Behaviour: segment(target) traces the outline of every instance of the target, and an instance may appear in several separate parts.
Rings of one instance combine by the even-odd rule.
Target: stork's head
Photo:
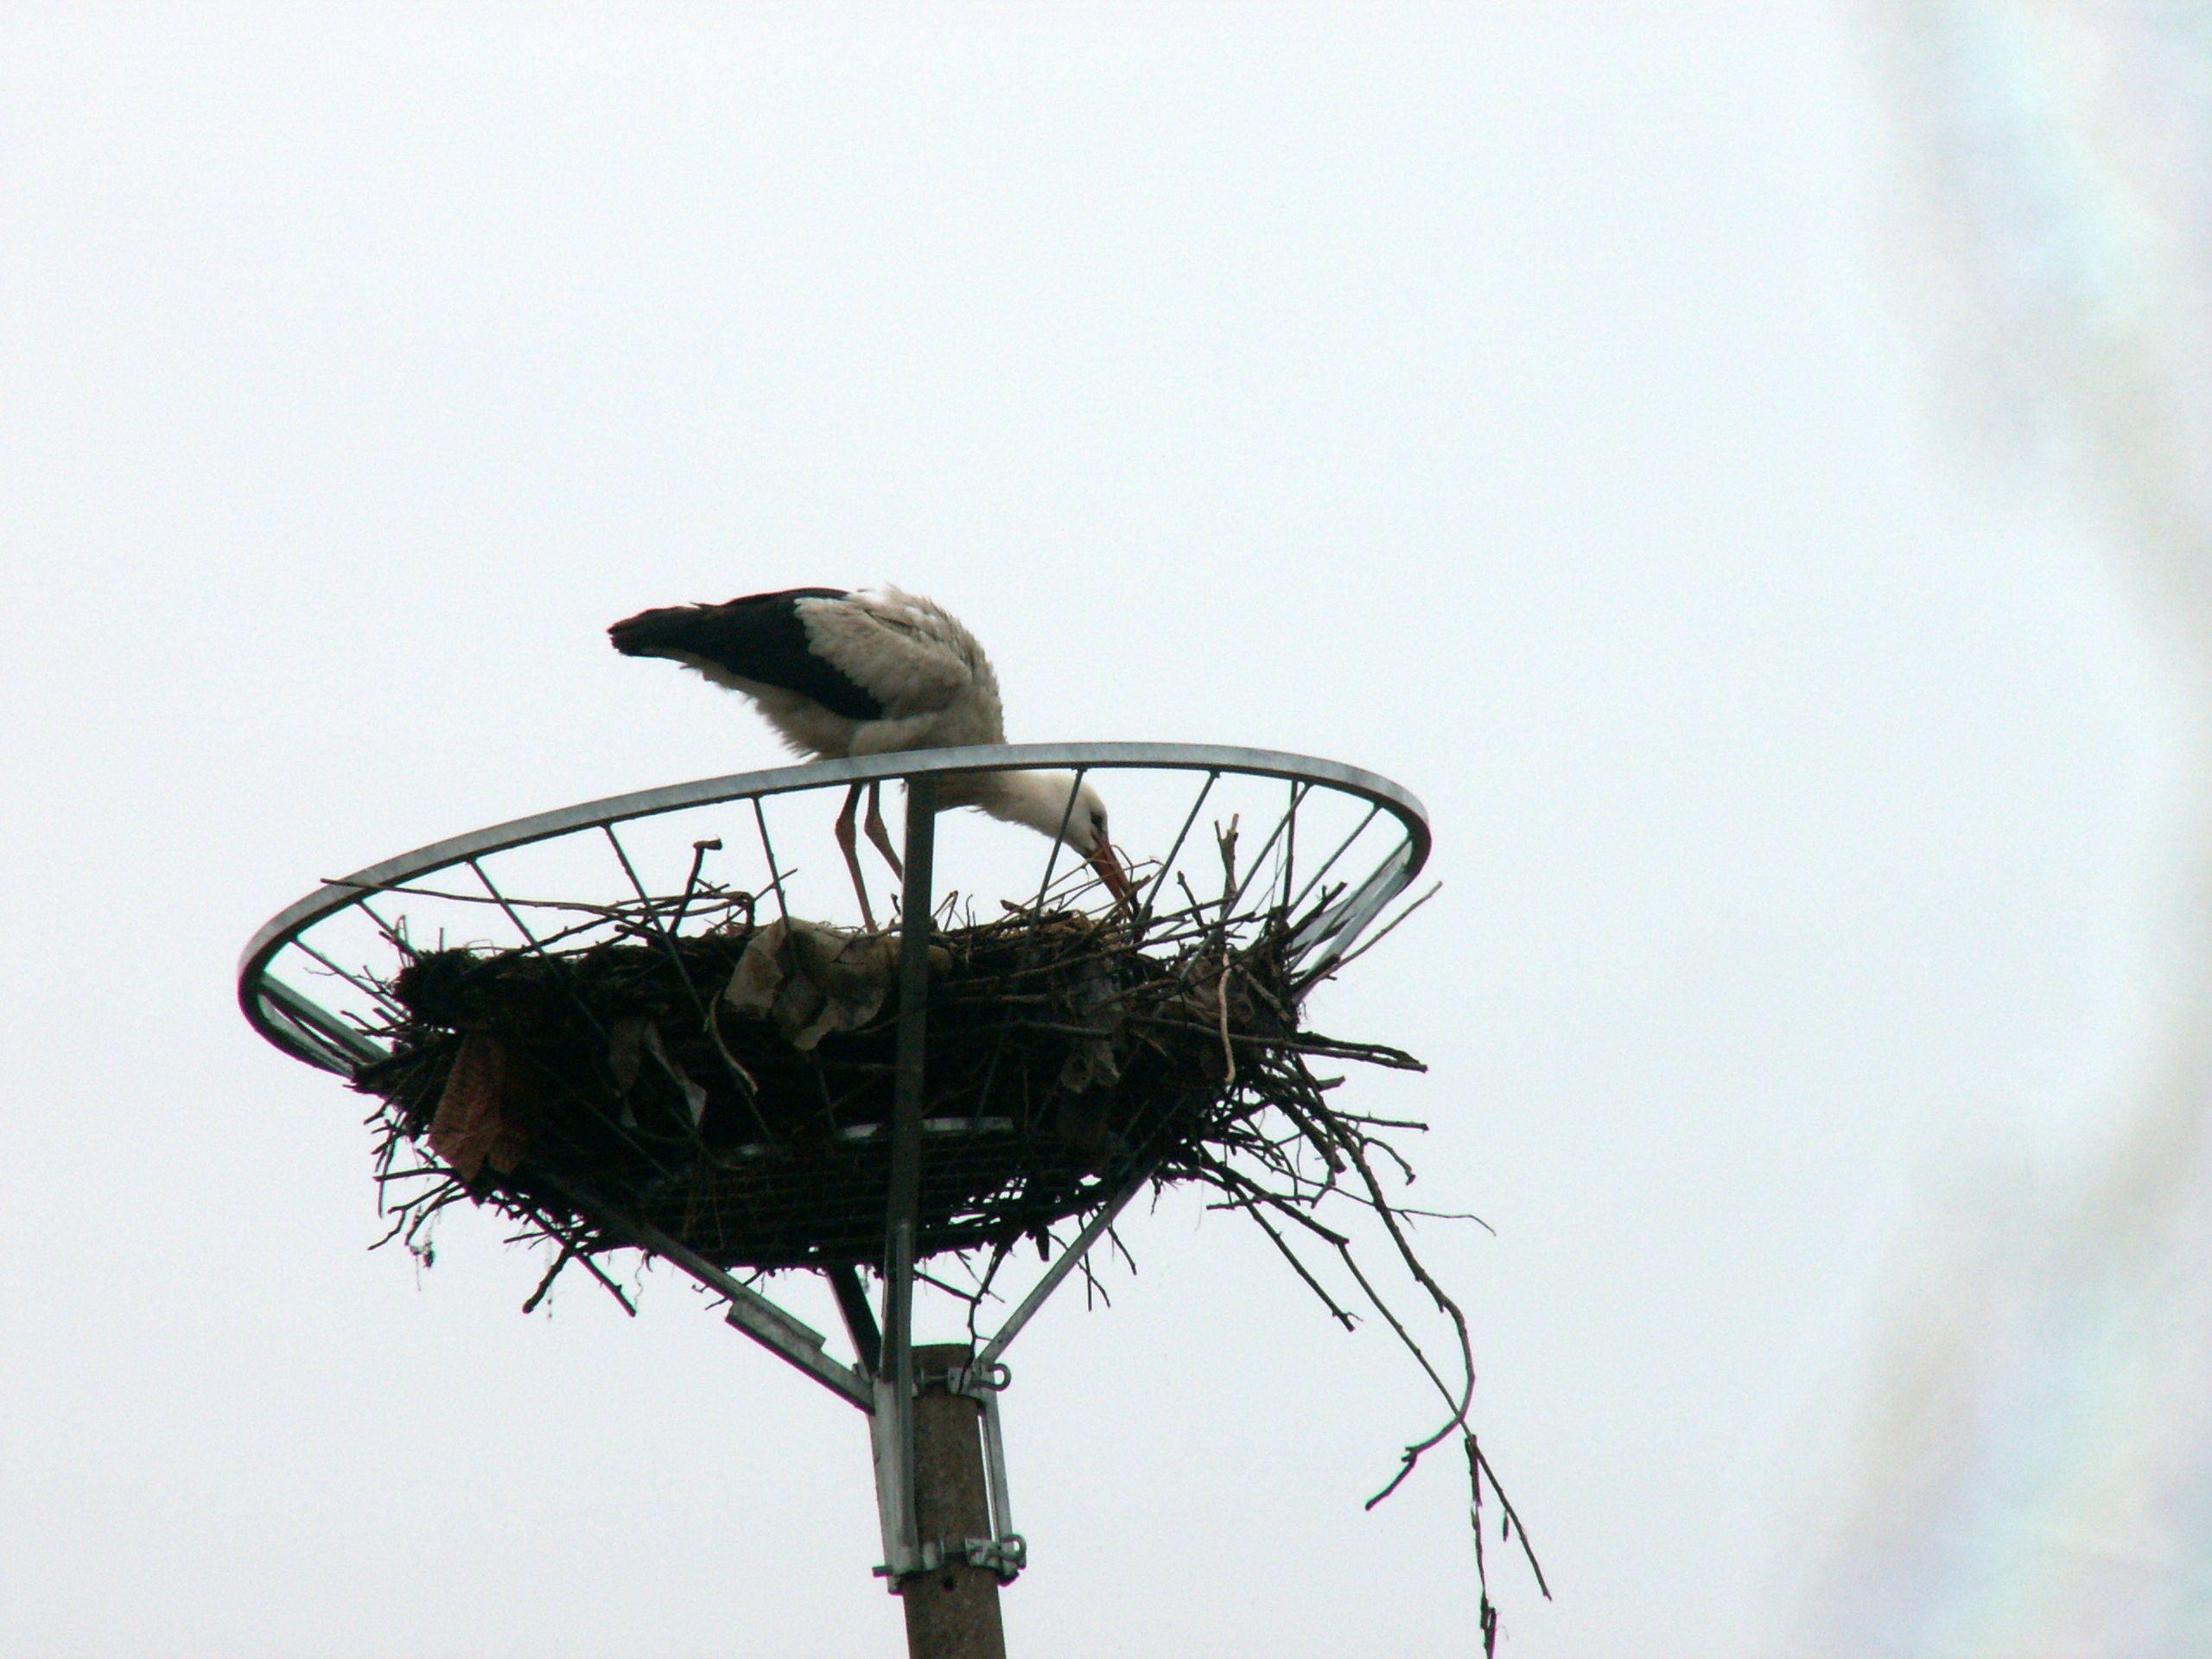
[[[1095,788],[1069,773],[1058,772],[1011,772],[973,775],[972,780],[947,785],[947,798],[979,807],[994,816],[1021,823],[1058,839],[1090,862],[1116,900],[1127,902],[1133,892],[1130,880],[1109,838],[1106,805]]]
[[[1076,789],[1064,840],[1089,861],[1116,901],[1127,902],[1133,888],[1117,853],[1109,838],[1107,809],[1096,790],[1085,781]]]

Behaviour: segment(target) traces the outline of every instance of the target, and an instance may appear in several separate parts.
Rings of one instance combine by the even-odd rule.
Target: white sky
[[[993,645],[1018,738],[1249,742],[1351,760],[1405,782],[1432,810],[1445,895],[1316,1007],[1325,1025],[1421,1053],[1432,1075],[1363,1084],[1376,1106],[1432,1116],[1423,1189],[1499,1230],[1438,1244],[1478,1327],[1480,1425],[1560,1594],[1547,1607],[1510,1565],[1495,1576],[1515,1654],[1751,1655],[1776,1627],[1848,1380],[1920,1193],[1993,1160],[2028,1170],[2075,1154],[2144,1063],[2173,727],[2160,666],[2083,527],[1965,468],[1886,276],[1883,109],[1850,32],[1816,5],[1695,14],[1144,9],[796,10],[11,8],[0,19],[0,579],[6,628],[0,1153],[0,1656],[895,1652],[858,1422],[656,1275],[632,1324],[578,1279],[533,1319],[515,1313],[541,1268],[476,1217],[445,1228],[435,1271],[378,1253],[362,1103],[258,1043],[234,1012],[231,965],[252,928],[321,877],[458,830],[576,799],[772,761],[766,732],[689,681],[608,652],[604,624],[647,604],[883,577],[940,597]],[[1358,1507],[1428,1410],[1381,1333],[1342,1336],[1246,1229],[1175,1205],[1129,1229],[1143,1271],[1104,1313],[1058,1304],[1018,1346],[1007,1414],[1016,1511],[1037,1564],[1006,1599],[1017,1653],[1464,1654],[1475,1648],[1462,1482],[1445,1461],[1373,1516]]]

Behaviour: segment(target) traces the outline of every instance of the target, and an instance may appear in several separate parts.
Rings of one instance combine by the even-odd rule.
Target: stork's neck
[[[1073,773],[1059,771],[948,773],[940,779],[940,798],[948,806],[972,806],[993,817],[1030,827],[1048,837],[1058,837],[1067,821],[1077,782]]]

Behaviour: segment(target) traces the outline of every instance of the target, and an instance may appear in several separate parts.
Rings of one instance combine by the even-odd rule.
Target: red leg
[[[836,825],[836,836],[848,866],[861,908],[865,927],[871,932],[876,930],[856,849],[855,820],[862,785],[855,784],[850,789]]]
[[[894,874],[903,880],[903,864],[891,841],[880,810],[880,784],[872,783],[868,785],[868,808],[865,826],[869,839],[883,855]]]

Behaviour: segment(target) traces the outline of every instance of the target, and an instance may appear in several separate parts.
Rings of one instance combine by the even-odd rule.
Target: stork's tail
[[[649,609],[610,626],[607,632],[616,651],[632,657],[669,657],[678,652],[696,651],[695,639],[703,606],[679,606]]]

